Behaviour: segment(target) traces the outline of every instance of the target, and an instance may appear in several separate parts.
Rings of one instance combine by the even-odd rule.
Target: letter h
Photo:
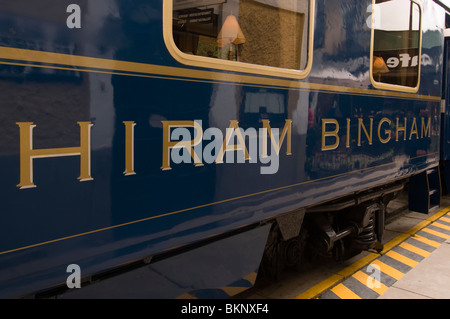
[[[77,178],[81,181],[87,181],[92,180],[90,162],[91,149],[90,145],[91,135],[90,131],[92,126],[91,122],[77,122],[80,127],[80,146],[78,147],[57,148],[43,149],[33,149],[33,129],[37,126],[30,122],[16,122],[20,130],[20,183],[16,186],[21,189],[37,187],[33,182],[33,159],[38,158],[43,158],[69,156],[80,156],[80,176]]]

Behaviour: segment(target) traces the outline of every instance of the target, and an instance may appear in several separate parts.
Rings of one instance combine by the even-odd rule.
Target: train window
[[[164,10],[164,36],[168,49],[176,59],[185,64],[237,71],[301,78],[306,76],[311,66],[312,58],[312,40],[314,0],[166,0]]]
[[[378,88],[392,89],[410,92],[416,92],[419,88],[421,52],[421,7],[419,3],[413,0],[375,0],[373,4],[372,15],[372,41],[371,64],[371,77],[373,85]]]

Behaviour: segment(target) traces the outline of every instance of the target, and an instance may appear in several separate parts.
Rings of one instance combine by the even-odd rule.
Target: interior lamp
[[[373,72],[374,74],[387,73],[389,72],[389,70],[383,58],[381,57],[375,57],[373,64]]]
[[[217,37],[217,42],[220,48],[226,45],[230,44],[229,59],[232,59],[232,44],[237,45],[245,43],[246,41],[245,37],[241,29],[235,16],[231,14],[226,18],[222,27]]]

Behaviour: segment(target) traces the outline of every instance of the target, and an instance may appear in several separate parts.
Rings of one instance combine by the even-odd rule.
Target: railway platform
[[[391,223],[386,227],[391,237],[380,253],[371,253],[333,275],[326,280],[295,298],[302,299],[308,298],[325,299],[450,299],[450,197],[446,196],[443,199],[440,207],[426,215],[411,212]]]
[[[450,240],[447,240],[438,247],[426,258],[397,281],[381,295],[378,299],[450,299]]]
[[[383,240],[384,248],[381,252],[367,251],[342,263],[336,262],[323,263],[303,273],[289,273],[279,282],[271,286],[256,290],[246,297],[252,299],[390,299],[450,299],[450,195],[446,195],[441,198],[440,206],[432,210],[426,215],[405,209],[407,205],[407,197],[401,198],[390,209],[400,212],[387,223]]]

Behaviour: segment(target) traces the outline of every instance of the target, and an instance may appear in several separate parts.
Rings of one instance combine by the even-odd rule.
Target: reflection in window
[[[285,94],[272,92],[265,89],[248,89],[244,95],[243,107],[240,110],[240,124],[244,129],[250,127],[261,127],[263,120],[270,120],[270,124],[273,128],[277,127],[282,129],[285,124],[285,120],[287,119],[287,98]]]
[[[421,17],[421,9],[417,3],[409,0],[376,0],[373,10],[374,17],[373,62],[373,78],[375,82],[404,86],[413,88],[418,85],[419,77],[420,51],[420,45],[421,29],[420,25]]]
[[[282,94],[266,93],[262,92],[255,93],[247,92],[246,95],[246,99],[244,107],[246,113],[253,113],[276,114],[285,114],[284,98]]]
[[[307,62],[308,35],[310,0],[173,0],[173,36],[178,49],[187,54],[227,60],[237,61],[260,65],[291,69],[302,70],[306,68]]]

